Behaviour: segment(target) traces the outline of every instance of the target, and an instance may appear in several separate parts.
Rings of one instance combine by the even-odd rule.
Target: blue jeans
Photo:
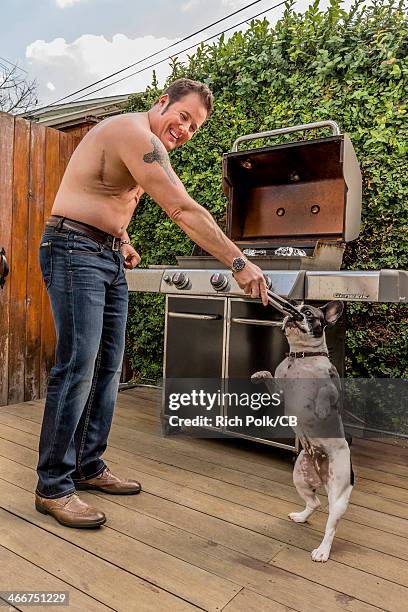
[[[51,369],[39,446],[38,483],[36,492],[43,497],[58,498],[75,491],[75,481],[92,477],[103,471],[105,465],[101,457],[106,448],[117,394],[123,358],[128,301],[128,290],[123,267],[123,256],[84,234],[77,231],[47,227],[40,242],[40,265],[51,303],[57,338],[56,365]]]

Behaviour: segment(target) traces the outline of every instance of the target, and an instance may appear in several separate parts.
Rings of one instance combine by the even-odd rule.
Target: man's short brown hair
[[[171,83],[162,93],[161,95],[169,95],[169,106],[183,97],[191,93],[196,93],[200,98],[207,111],[207,115],[209,115],[213,108],[213,95],[208,86],[200,82],[185,78],[180,78]]]

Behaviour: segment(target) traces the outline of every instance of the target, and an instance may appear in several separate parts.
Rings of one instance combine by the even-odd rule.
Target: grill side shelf
[[[126,270],[125,273],[129,291],[140,292],[160,292],[160,288],[162,283],[162,279],[165,272],[165,269],[135,269],[133,270]]]
[[[330,300],[337,299],[345,301],[378,302],[408,303],[408,271],[393,270],[371,271],[306,272],[305,300]]]
[[[394,270],[390,270],[380,270],[379,302],[408,303],[408,271]]]

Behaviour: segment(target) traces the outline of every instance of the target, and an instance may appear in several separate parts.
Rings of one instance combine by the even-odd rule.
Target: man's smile
[[[170,146],[171,149],[175,148],[182,144],[180,136],[181,135],[177,133],[177,131],[171,128],[169,128],[166,132],[166,136],[165,140],[167,141],[167,146]]]
[[[174,141],[175,144],[177,144],[179,139],[179,135],[177,135],[176,131],[170,128],[169,130],[170,138],[171,136],[171,141]]]

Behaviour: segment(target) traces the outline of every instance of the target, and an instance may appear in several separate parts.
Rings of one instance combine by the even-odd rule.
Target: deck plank
[[[0,578],[0,591],[57,592],[69,592],[69,612],[107,612],[113,609],[73,586],[72,582],[66,582],[38,566],[35,557],[32,562],[0,545],[0,563],[1,567]],[[50,610],[50,605],[36,605],[34,610],[45,611]],[[24,610],[30,610],[33,606],[25,606],[19,603],[19,609]],[[20,532],[20,525],[16,528]]]
[[[295,609],[278,603],[258,594],[256,592],[243,588],[235,597],[223,610],[223,612],[294,612]]]
[[[345,565],[335,564],[326,564],[323,569],[321,564],[310,562],[310,554],[304,551],[294,554],[291,547],[286,547],[271,560],[272,565],[306,577],[310,580],[318,582],[323,585],[330,586],[335,584],[341,592],[381,607],[383,602],[387,602],[387,609],[400,612],[405,612],[408,593],[408,588],[382,580],[377,577],[362,574]]]

